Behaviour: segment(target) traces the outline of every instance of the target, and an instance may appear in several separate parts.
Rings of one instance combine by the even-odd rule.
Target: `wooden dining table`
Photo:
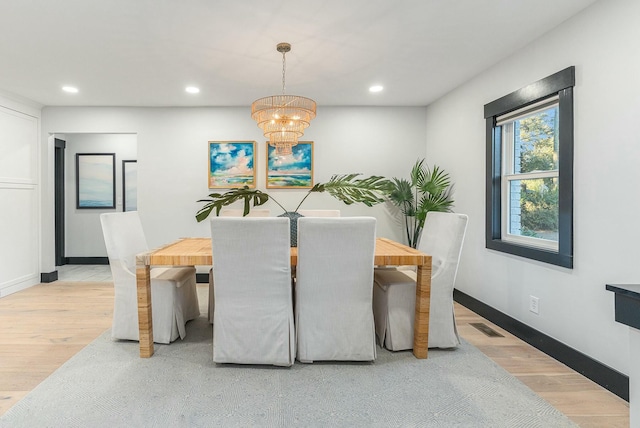
[[[150,358],[154,352],[150,276],[151,266],[213,266],[211,238],[183,238],[174,242],[145,253],[138,254],[136,258],[136,274],[138,306],[140,358]],[[386,238],[376,238],[374,265],[379,266],[389,266],[412,265],[417,266],[417,277],[414,331],[413,353],[416,358],[427,358],[428,350],[429,317],[430,305],[432,257],[410,247]],[[291,247],[291,266],[297,266],[297,247]]]

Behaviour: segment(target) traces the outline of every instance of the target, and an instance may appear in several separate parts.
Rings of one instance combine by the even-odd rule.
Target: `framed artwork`
[[[266,148],[267,152],[266,185],[267,188],[290,188],[301,189],[313,187],[313,142],[300,142],[292,148],[292,154],[285,156],[277,156],[275,149],[267,143]]]
[[[254,189],[256,185],[255,154],[255,141],[209,141],[209,160],[208,183],[208,188],[236,188],[246,186]]]
[[[123,160],[122,165],[123,207],[123,211],[137,211],[137,160]]]
[[[77,153],[76,158],[76,209],[104,209],[115,208],[115,153]]]

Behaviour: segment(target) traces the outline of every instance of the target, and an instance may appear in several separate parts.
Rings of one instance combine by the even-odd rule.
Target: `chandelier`
[[[298,138],[302,136],[305,130],[316,115],[316,103],[311,99],[293,95],[285,95],[285,77],[286,63],[285,54],[291,50],[291,45],[287,43],[280,43],[276,46],[278,52],[282,53],[282,94],[260,98],[252,103],[252,117],[263,131],[265,137],[269,137],[269,144],[274,147],[278,156],[284,156],[292,154],[292,147],[298,144]]]

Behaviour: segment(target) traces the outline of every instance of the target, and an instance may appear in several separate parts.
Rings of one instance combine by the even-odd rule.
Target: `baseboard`
[[[209,283],[209,274],[207,273],[196,273],[196,282],[199,283]]]
[[[462,292],[456,289],[454,293],[454,300],[491,322],[557,360],[623,399],[629,402],[629,377],[554,339]]]
[[[65,257],[66,264],[85,265],[108,265],[109,263],[108,257]]]
[[[43,283],[48,283],[53,282],[58,280],[58,273],[57,271],[53,271],[51,272],[41,273],[41,277],[40,282]]]

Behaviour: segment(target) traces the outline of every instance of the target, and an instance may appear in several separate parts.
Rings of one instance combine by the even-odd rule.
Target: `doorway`
[[[53,163],[54,175],[54,222],[55,236],[54,255],[56,266],[88,264],[94,265],[107,264],[108,260],[99,215],[105,212],[117,212],[123,209],[123,199],[124,165],[130,166],[132,161],[137,159],[137,135],[130,133],[65,133],[52,133],[54,149]],[[113,154],[115,158],[113,169],[114,208],[78,209],[76,195],[78,191],[77,165],[74,161],[79,154]]]

